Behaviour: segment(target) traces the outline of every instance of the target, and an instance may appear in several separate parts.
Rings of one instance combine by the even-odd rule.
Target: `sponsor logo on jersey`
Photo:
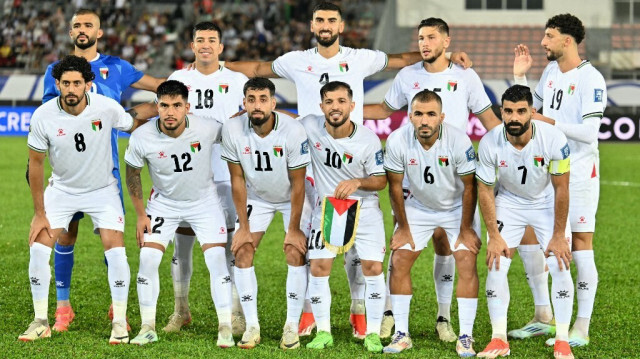
[[[438,162],[439,166],[444,167],[450,166],[449,165],[449,160],[447,156],[439,156],[438,158]]]
[[[413,87],[413,89],[420,89],[420,85],[419,82],[414,82]]]
[[[313,72],[313,70],[312,66],[307,66],[306,71],[309,72]]]
[[[586,224],[587,222],[585,217],[584,216],[580,216],[578,222],[578,223],[582,224]]]
[[[249,146],[245,146],[243,151],[242,154],[251,154],[251,148]]]
[[[192,153],[197,153],[201,150],[201,146],[199,141],[195,141],[190,143],[190,149]]]
[[[603,102],[603,90],[601,89],[594,89],[594,102]]]
[[[554,87],[553,86],[553,81],[551,80],[549,80],[547,87],[550,88]]]
[[[220,231],[219,234],[226,234],[227,232],[226,233],[226,228],[224,227],[220,227]]]
[[[352,163],[353,155],[347,152],[346,152],[343,154],[342,161],[347,164]]]
[[[101,120],[97,119],[99,120],[96,120],[92,121],[92,127],[93,131],[97,131],[96,132],[101,130],[103,126],[102,125]]]
[[[228,93],[229,89],[229,85],[227,84],[220,84],[218,88],[218,91],[221,93]]]
[[[453,81],[449,80],[447,84],[447,90],[453,92],[455,92],[457,89],[458,84],[457,81]]]
[[[408,162],[408,165],[418,165],[418,163],[416,159],[415,158],[411,158]]]
[[[508,165],[507,165],[505,160],[500,160],[498,168],[499,167],[508,167]]]
[[[375,153],[376,166],[377,165],[383,165],[384,161],[384,157],[383,152],[384,151],[380,150]]]
[[[533,161],[535,167],[543,167],[545,163],[544,158],[543,156],[538,155],[534,155]]]
[[[67,135],[64,133],[64,129],[61,128],[57,130],[57,135],[58,137]]]
[[[283,147],[281,146],[273,146],[273,152],[275,157],[282,157],[284,155],[283,151]]]
[[[160,151],[158,154],[158,158],[160,159],[164,158],[168,158],[167,157],[164,151]]]
[[[472,145],[466,150],[465,154],[466,154],[467,161],[470,162],[476,159],[476,153]]]
[[[301,155],[310,153],[309,152],[309,146],[308,139],[303,142],[302,142],[301,146],[301,150],[300,151]]]
[[[349,67],[347,62],[341,62],[339,65],[340,72],[347,72],[349,71]]]
[[[109,70],[107,67],[103,67],[101,68],[100,69],[100,75],[105,81],[108,78]]]
[[[118,223],[123,224],[124,222],[124,220],[122,216],[118,216]]]
[[[568,88],[568,91],[567,91],[569,95],[573,95],[575,91],[576,85],[573,83],[571,83]]]
[[[320,142],[316,142],[314,146],[314,148],[316,148],[318,150],[322,150],[322,144],[321,146]]]

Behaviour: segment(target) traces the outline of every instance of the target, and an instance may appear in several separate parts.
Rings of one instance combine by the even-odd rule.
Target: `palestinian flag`
[[[218,90],[221,93],[228,93],[229,87],[229,85],[227,84],[220,84]]]
[[[346,252],[353,246],[358,225],[361,202],[361,200],[357,199],[349,198],[341,200],[327,195],[323,200],[322,208],[321,227],[322,238],[326,248],[336,254],[341,254]]]
[[[201,150],[201,146],[199,141],[194,141],[196,142],[191,142],[190,147],[190,149],[192,153],[197,153]]]
[[[576,85],[572,83],[571,85],[570,83],[568,90],[568,94],[571,95],[574,93]]]
[[[457,89],[457,81],[448,81],[447,86],[447,90],[450,91],[455,92]]]
[[[101,68],[100,69],[100,76],[104,79],[102,80],[106,80],[108,77],[109,70],[108,67],[103,67]]]
[[[340,73],[341,72],[347,72],[349,71],[349,67],[347,62],[343,62],[339,64]]]
[[[353,155],[347,152],[343,153],[342,162],[347,164],[352,163]]]
[[[102,125],[101,120],[93,120],[92,123],[92,129],[97,132],[98,130],[99,132],[102,128]]]
[[[283,147],[281,146],[273,146],[273,152],[275,157],[282,157],[284,155],[283,151]]]
[[[537,167],[543,167],[545,163],[544,162],[544,157],[540,156],[535,156],[534,154],[534,166]]]
[[[449,165],[449,161],[448,157],[444,156],[439,156],[438,158],[438,162],[439,166],[443,167],[447,167]]]

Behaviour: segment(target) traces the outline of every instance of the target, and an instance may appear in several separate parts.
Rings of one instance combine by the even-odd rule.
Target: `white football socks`
[[[204,256],[205,262],[210,273],[210,288],[211,294],[216,310],[219,325],[226,325],[231,326],[231,312],[232,286],[231,277],[228,271],[225,256],[225,248],[219,246],[212,247],[204,251]]]
[[[142,325],[148,325],[155,329],[156,309],[160,287],[160,283],[158,269],[163,256],[163,252],[157,249],[148,247],[143,247],[140,251],[140,261],[139,270],[137,278],[137,290],[140,308],[141,320]]]
[[[374,333],[379,335],[384,309],[386,293],[386,288],[384,276],[381,272],[379,275],[373,276],[364,276],[366,285],[365,292],[366,322],[367,327],[366,334]]]
[[[486,294],[488,306],[492,327],[492,338],[499,338],[505,341],[507,340],[507,315],[510,298],[507,276],[511,262],[512,260],[500,255],[500,270],[495,270],[495,262],[488,272],[486,284]]]
[[[124,247],[116,247],[104,252],[108,265],[108,281],[111,288],[111,294],[113,305],[113,322],[126,323],[126,313],[127,303],[130,281],[130,269],[127,260],[126,252]]]
[[[393,252],[391,252],[390,257],[389,255],[387,270],[386,283],[386,293],[385,306],[384,308],[385,312],[389,311],[393,311],[393,306],[391,301],[390,284],[390,280],[392,268],[392,260]]]
[[[595,263],[593,250],[572,251],[573,258],[577,271],[576,287],[577,291],[578,306],[577,317],[573,328],[579,330],[581,335],[587,338],[589,331],[589,324],[593,309],[598,282],[598,274]]]
[[[349,284],[353,306],[356,300],[365,300],[365,281],[361,266],[360,260],[354,246],[344,254],[344,266]]]
[[[174,242],[174,254],[172,260],[171,270],[173,281],[175,304],[174,312],[184,314],[189,311],[188,298],[190,287],[190,281],[193,270],[192,252],[196,237],[194,236],[175,233]]]
[[[52,250],[53,249],[37,242],[30,247],[29,275],[35,315],[35,320],[47,321],[48,303],[48,298],[51,275],[51,271],[49,263]]]
[[[473,328],[475,320],[477,309],[478,298],[461,298],[457,298],[458,308],[458,312],[460,329],[459,336],[466,335],[473,337]]]
[[[317,331],[331,332],[330,317],[331,300],[332,300],[329,282],[329,276],[323,277],[316,277],[311,274],[308,288],[311,304],[317,327]]]
[[[296,266],[288,265],[288,272],[286,282],[287,314],[286,322],[291,324],[295,327],[297,327],[304,304],[307,287],[307,270],[306,266]]]
[[[236,285],[242,308],[245,316],[246,328],[255,327],[259,328],[258,314],[257,309],[257,296],[258,292],[257,281],[254,267],[252,266],[248,268],[238,268],[237,265],[234,269]]]
[[[523,263],[527,278],[527,281],[532,292],[536,308],[535,319],[547,323],[551,321],[553,317],[550,300],[548,280],[549,272],[545,270],[546,264],[544,253],[539,244],[533,245],[522,245],[518,246],[518,251]]]
[[[563,265],[563,270],[561,271],[555,256],[549,256],[546,261],[552,278],[551,295],[555,314],[556,326],[556,338],[560,340],[568,340],[568,330],[572,314],[574,291],[574,285],[571,276],[570,270]]]
[[[401,295],[391,294],[390,296],[391,298],[392,308],[395,325],[395,332],[402,332],[409,335],[408,325],[409,325],[410,302],[411,302],[412,295]]]
[[[450,321],[450,309],[452,298],[455,273],[455,260],[453,256],[454,255],[442,256],[436,254],[434,259],[433,272],[433,276],[435,285],[435,289],[438,305],[438,317],[442,316],[443,317]]]

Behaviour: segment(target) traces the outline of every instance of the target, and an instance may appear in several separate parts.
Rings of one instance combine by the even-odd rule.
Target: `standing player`
[[[528,87],[516,85],[506,90],[502,97],[502,116],[504,123],[486,134],[480,142],[478,153],[479,162],[477,170],[479,204],[488,230],[487,263],[489,269],[486,285],[486,294],[493,332],[491,341],[478,357],[492,358],[511,354],[507,338],[507,312],[510,298],[507,277],[512,256],[520,242],[526,226],[532,226],[547,257],[546,263],[552,277],[552,299],[556,317],[556,338],[554,352],[555,358],[573,358],[568,341],[568,331],[573,305],[573,286],[569,264],[571,260],[570,239],[565,233],[569,203],[569,146],[563,133],[547,123],[531,120],[534,113],[532,95]],[[500,183],[500,192],[495,196],[493,186],[498,179]]]
[[[478,281],[476,257],[481,244],[473,225],[477,198],[477,192],[474,175],[476,155],[470,139],[465,132],[444,121],[440,96],[436,92],[424,90],[417,93],[412,100],[410,118],[412,126],[404,126],[392,133],[387,140],[385,166],[389,182],[389,192],[397,226],[391,242],[393,269],[389,275],[390,290],[396,329],[392,342],[383,351],[387,353],[398,353],[413,346],[408,331],[410,301],[412,296],[411,269],[415,261],[426,246],[435,228],[444,228],[459,274],[457,293],[461,328],[457,346],[458,355],[467,357],[474,355],[472,331],[477,309]],[[410,194],[405,202],[403,195],[403,178],[408,178]]]
[[[603,76],[586,60],[582,60],[579,55],[578,46],[585,37],[585,30],[581,20],[570,14],[561,14],[548,19],[545,28],[545,34],[541,43],[550,62],[545,69],[535,91],[534,98],[534,107],[543,113],[535,113],[533,118],[552,124],[567,136],[572,155],[572,167],[570,183],[570,201],[569,216],[572,233],[572,254],[577,270],[576,284],[578,303],[577,317],[570,333],[570,346],[586,346],[589,342],[589,328],[598,282],[598,275],[594,260],[593,243],[593,236],[599,196],[599,165],[598,136],[600,124],[607,102],[607,89]],[[524,50],[516,59],[514,69],[516,77],[522,78],[531,65],[531,59],[525,46],[520,48]],[[553,346],[553,338],[546,343]]]
[[[364,344],[369,352],[381,352],[383,348],[379,336],[385,297],[385,284],[382,267],[385,251],[384,227],[377,192],[386,186],[386,178],[383,166],[383,154],[379,138],[369,129],[357,124],[358,120],[350,121],[350,115],[355,106],[352,96],[352,91],[348,84],[334,80],[322,87],[321,92],[323,116],[311,115],[304,117],[302,121],[311,144],[311,159],[315,175],[316,187],[320,197],[332,196],[339,200],[360,198],[362,218],[366,218],[366,223],[356,228],[357,224],[345,225],[354,229],[355,242],[353,246],[360,259],[365,282],[366,332]],[[312,231],[309,240],[309,252],[311,275],[309,285],[309,293],[318,330],[315,339],[307,345],[307,348],[322,349],[333,345],[330,320],[331,293],[329,285],[329,275],[336,254],[325,247],[324,239],[329,237],[326,230],[322,228],[325,223],[322,206],[317,206],[313,212]]]
[[[168,79],[180,81],[185,84],[189,90],[190,112],[201,117],[212,118],[223,123],[242,108],[243,90],[247,77],[240,73],[232,71],[220,65],[219,57],[224,47],[221,41],[222,30],[213,22],[202,22],[195,25],[192,31],[193,41],[190,46],[195,55],[195,70],[178,70],[170,75]],[[168,324],[162,329],[166,332],[179,331],[182,326],[191,322],[188,298],[193,267],[192,253],[195,240],[194,232],[188,228],[179,228],[175,236],[172,269],[175,303],[174,313],[170,316]],[[221,145],[215,144],[212,151],[211,164],[218,194],[226,218],[227,238],[227,266],[233,281],[233,258],[229,249],[235,225],[236,214],[232,199],[230,179],[228,167],[220,157]],[[233,310],[233,335],[240,335],[245,331],[244,318],[238,297],[234,290]]]
[[[211,159],[213,144],[220,141],[221,123],[194,116],[189,117],[188,88],[179,81],[168,80],[157,88],[159,119],[146,124],[132,135],[125,156],[127,167],[126,182],[137,217],[137,230],[136,235],[140,248],[140,266],[137,279],[137,285],[142,325],[140,332],[130,343],[141,345],[157,341],[158,337],[155,328],[156,306],[160,288],[158,269],[166,247],[170,243],[177,228],[182,222],[188,224],[197,234],[210,275],[211,294],[216,308],[219,326],[217,345],[224,348],[234,346],[231,330],[231,280],[225,262],[226,228],[224,216],[212,178]],[[146,162],[148,166],[153,188],[145,211],[140,173]]]
[[[100,27],[100,19],[97,13],[92,10],[84,9],[78,9],[71,18],[69,34],[74,44],[74,55],[85,58],[90,64],[95,77],[92,83],[90,91],[109,97],[120,103],[122,92],[130,86],[135,88],[154,92],[162,80],[144,74],[133,67],[130,63],[117,57],[98,53],[97,48],[97,41],[104,34]],[[76,213],[67,229],[62,232],[55,245],[54,252],[54,265],[57,299],[56,320],[53,330],[66,332],[75,315],[70,303],[70,292],[71,278],[74,261],[74,246],[77,239],[79,219],[83,218],[83,213]],[[43,104],[61,94],[52,75],[55,63],[49,65],[44,76],[44,87]],[[118,180],[118,185],[122,202],[122,189],[119,170],[119,159],[117,145],[118,134],[115,128],[112,133],[111,145],[114,177]],[[146,104],[138,108],[154,112],[156,107],[152,104]],[[111,308],[108,315],[112,318]]]
[[[71,55],[66,57],[54,66],[52,73],[61,95],[53,100],[40,106],[33,114],[28,138],[29,154],[29,180],[35,211],[29,236],[30,254],[29,274],[34,306],[35,318],[26,331],[19,336],[19,340],[28,341],[51,336],[47,316],[49,284],[51,278],[49,260],[56,238],[69,224],[74,214],[79,211],[86,212],[92,217],[95,232],[100,234],[108,263],[108,278],[113,306],[112,332],[109,342],[113,344],[125,343],[129,341],[126,325],[126,311],[130,274],[123,240],[124,220],[123,208],[118,195],[117,180],[112,172],[113,166],[110,140],[112,128],[131,132],[139,123],[116,102],[102,95],[89,93],[94,75],[88,62],[83,58]],[[53,172],[47,188],[43,191],[44,159],[48,151]]]
[[[339,36],[344,30],[344,23],[340,7],[324,0],[314,7],[310,28],[317,42],[317,47],[303,51],[292,51],[281,56],[272,62],[233,62],[224,64],[229,68],[241,72],[250,77],[283,77],[295,83],[297,91],[298,113],[302,117],[311,114],[322,116],[322,112],[318,105],[322,100],[318,95],[322,87],[331,81],[342,81],[350,85],[353,91],[354,109],[352,119],[357,125],[362,125],[364,96],[363,79],[387,68],[400,69],[420,60],[420,53],[408,53],[388,55],[380,51],[365,49],[355,49],[339,45]],[[350,321],[356,337],[364,338],[366,325],[364,315],[364,281],[357,253],[353,249],[345,255],[344,264],[351,291],[352,300]],[[299,329],[301,335],[309,335],[316,326],[307,301]],[[465,53],[451,55],[455,62],[470,63]]]
[[[298,121],[286,115],[274,112],[276,104],[274,83],[265,78],[253,78],[244,85],[246,114],[227,121],[223,128],[222,158],[228,162],[234,200],[238,215],[239,228],[234,235],[232,249],[236,259],[234,271],[237,289],[245,315],[247,328],[238,346],[247,349],[254,348],[260,341],[260,328],[258,320],[257,301],[258,288],[253,263],[254,254],[276,212],[282,212],[286,234],[283,246],[286,255],[288,270],[286,285],[287,305],[287,317],[280,346],[284,350],[300,347],[297,328],[304,301],[307,284],[307,275],[305,266],[306,236],[299,228],[305,193],[305,173],[309,160],[309,146],[304,128]]]
[[[364,106],[364,118],[383,119],[388,117],[394,112],[408,105],[408,114],[412,112],[411,106],[414,95],[426,89],[437,92],[442,100],[442,112],[446,114],[445,122],[467,133],[469,112],[475,114],[488,131],[501,123],[491,109],[491,102],[485,91],[481,80],[473,69],[465,69],[454,64],[444,56],[450,42],[448,23],[438,18],[429,18],[421,21],[418,27],[418,45],[422,60],[400,70],[393,82],[382,103]],[[455,341],[457,337],[450,323],[450,311],[453,289],[453,278],[455,274],[455,262],[445,232],[438,227],[434,232],[434,248],[435,254],[433,275],[438,305],[436,329],[440,339],[444,341]],[[382,337],[388,337],[393,326],[391,303],[387,299],[387,306],[381,332]],[[405,181],[405,190],[408,190],[408,181]],[[390,268],[393,261],[389,261]]]

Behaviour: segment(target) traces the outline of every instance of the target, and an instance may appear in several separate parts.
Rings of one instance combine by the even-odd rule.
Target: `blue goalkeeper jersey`
[[[90,62],[91,67],[95,75],[92,86],[91,91],[111,98],[120,103],[122,92],[130,86],[140,80],[145,75],[128,62],[118,57],[101,54],[99,54],[98,58]],[[44,103],[60,95],[55,83],[52,73],[53,67],[58,62],[54,62],[47,67],[44,78],[44,93],[41,101]],[[118,145],[117,143],[118,131],[114,129],[111,136],[112,152],[114,167],[114,174],[120,183],[119,168]]]

